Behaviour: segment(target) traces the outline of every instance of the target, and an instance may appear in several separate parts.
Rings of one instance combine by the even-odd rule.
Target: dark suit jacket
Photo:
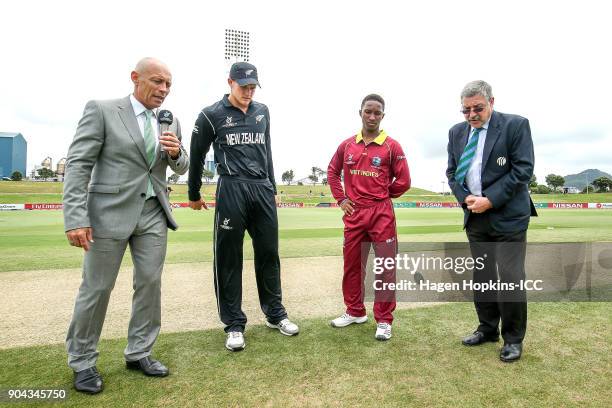
[[[488,211],[492,228],[500,232],[515,232],[527,229],[530,216],[538,216],[529,194],[528,185],[533,174],[534,164],[534,149],[528,120],[520,116],[493,111],[487,132],[483,154],[481,180],[482,188],[482,195],[487,197],[494,207]],[[468,121],[454,125],[449,131],[448,152],[448,167],[446,172],[450,187],[464,211],[464,229],[471,214],[464,202],[470,193],[455,182],[455,170],[468,140],[470,129]]]

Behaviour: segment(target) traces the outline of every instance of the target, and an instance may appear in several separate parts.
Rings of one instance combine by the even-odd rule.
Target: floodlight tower
[[[225,60],[232,64],[236,62],[243,61],[248,62],[250,58],[250,34],[248,31],[244,31],[233,29],[225,29]]]

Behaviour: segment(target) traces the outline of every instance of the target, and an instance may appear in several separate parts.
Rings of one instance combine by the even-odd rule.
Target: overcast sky
[[[447,136],[450,126],[461,121],[459,93],[466,82],[481,78],[492,84],[497,111],[519,114],[530,120],[536,153],[536,175],[541,183],[549,172],[566,175],[594,167],[612,173],[612,102],[612,70],[610,46],[612,30],[605,1],[396,1],[227,1],[205,2],[181,1],[3,1],[0,31],[3,53],[0,69],[0,131],[21,132],[28,142],[28,170],[50,155],[56,164],[66,153],[87,100],[123,97],[131,93],[130,71],[141,57],[154,55],[167,63],[173,74],[172,92],[163,105],[182,121],[186,145],[198,112],[227,93],[227,67],[224,57],[224,29],[229,28],[251,31],[251,62],[257,65],[262,86],[254,97],[270,107],[273,155],[277,179],[284,170],[293,169],[297,178],[306,177],[312,165],[325,169],[339,142],[360,129],[359,106],[362,97],[371,92],[382,94],[388,104],[382,127],[402,144],[407,156],[414,186],[440,191],[445,177]]]

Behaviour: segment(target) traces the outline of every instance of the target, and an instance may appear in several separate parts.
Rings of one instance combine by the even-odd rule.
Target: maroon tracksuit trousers
[[[397,251],[397,236],[395,216],[391,199],[387,199],[366,207],[355,207],[355,212],[351,216],[344,215],[343,220],[345,225],[343,253],[344,257],[344,273],[342,286],[346,312],[351,315],[357,317],[366,316],[364,301],[365,288],[364,284],[369,251],[373,246],[375,257],[395,258]],[[379,323],[392,323],[394,318],[392,314],[396,307],[395,292],[388,290],[377,290],[374,296],[374,318]],[[383,283],[395,282],[395,267],[385,270],[373,279],[380,279]]]

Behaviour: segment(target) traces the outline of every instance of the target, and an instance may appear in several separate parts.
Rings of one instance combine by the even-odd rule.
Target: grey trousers
[[[167,247],[167,223],[165,215],[157,199],[151,199],[146,201],[140,218],[131,236],[125,239],[97,238],[93,230],[94,240],[84,258],[82,282],[76,299],[73,317],[67,334],[66,345],[68,356],[68,365],[75,371],[81,371],[95,365],[99,354],[97,348],[109,301],[127,245],[129,245],[134,266],[132,310],[128,330],[128,339],[124,354],[126,361],[133,361],[148,356],[159,333],[161,324],[161,275]]]

